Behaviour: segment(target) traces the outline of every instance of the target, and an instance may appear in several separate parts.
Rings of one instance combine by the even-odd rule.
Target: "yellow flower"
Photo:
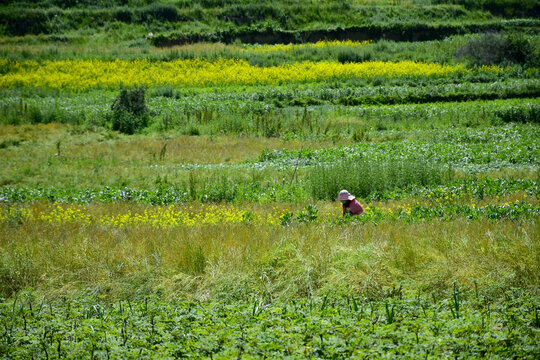
[[[9,67],[10,71],[0,77],[0,87],[12,87],[17,86],[55,88],[82,90],[97,88],[116,88],[120,86],[152,86],[165,85],[188,86],[250,85],[265,84],[273,85],[288,82],[308,82],[347,78],[363,78],[377,76],[427,76],[469,72],[463,65],[446,65],[408,61],[396,62],[386,62],[378,61],[342,64],[338,62],[306,62],[267,67],[252,66],[247,61],[235,59],[219,59],[211,61],[196,59],[165,62],[142,60],[129,61],[125,60],[104,61],[100,60],[70,60],[46,61],[41,65],[31,61],[19,62]],[[499,67],[485,67],[474,71],[491,72],[504,71]]]

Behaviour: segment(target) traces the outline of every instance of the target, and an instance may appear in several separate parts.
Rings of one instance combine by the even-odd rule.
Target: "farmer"
[[[360,215],[364,213],[364,210],[362,206],[355,198],[356,197],[352,195],[346,190],[341,190],[337,199],[342,202],[343,206],[343,215],[348,214],[352,216]]]

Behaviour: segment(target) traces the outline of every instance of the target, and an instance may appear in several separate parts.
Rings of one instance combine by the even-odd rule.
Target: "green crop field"
[[[247,0],[5,0],[0,3],[0,359],[248,359],[511,358],[536,359],[540,357],[540,2],[533,0],[281,0],[270,2]],[[336,197],[343,188],[353,193],[365,209],[361,216],[345,215]]]

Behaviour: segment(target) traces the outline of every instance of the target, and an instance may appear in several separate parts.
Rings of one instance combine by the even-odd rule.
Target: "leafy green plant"
[[[384,305],[385,306],[386,320],[387,324],[391,324],[395,322],[395,304],[392,304],[392,306],[389,305],[388,302],[385,302]]]
[[[300,222],[302,222],[307,223],[316,221],[318,216],[318,210],[315,206],[310,204],[311,205],[306,205],[305,210],[300,212],[296,215],[296,219]]]
[[[14,208],[16,209],[10,208],[12,209],[8,209],[7,223],[11,226],[23,225],[23,216],[22,211],[18,208]]]
[[[84,297],[68,297],[54,302],[42,301],[40,305],[33,303],[31,294],[0,304],[0,324],[4,330],[0,336],[4,342],[0,350],[0,355],[25,358],[37,355],[55,357],[105,357],[116,358],[128,353],[140,356],[177,357],[243,357],[290,358],[290,353],[307,354],[311,357],[334,358],[356,357],[367,352],[378,357],[423,357],[428,343],[430,353],[443,354],[459,351],[462,356],[471,357],[483,353],[504,357],[534,358],[536,335],[525,314],[529,303],[537,303],[539,298],[528,292],[519,292],[523,298],[514,301],[498,298],[489,305],[493,308],[483,328],[479,328],[478,321],[482,311],[467,302],[459,321],[441,321],[452,317],[440,301],[424,306],[425,314],[410,299],[398,300],[391,306],[384,300],[370,302],[370,318],[366,319],[344,301],[327,294],[321,299],[294,299],[284,304],[280,302],[266,303],[259,299],[229,303],[218,302],[164,301],[155,296],[108,302],[95,295]],[[393,318],[391,322],[378,321],[378,312],[384,308],[391,314],[395,306],[403,310],[403,319]],[[511,331],[498,321],[513,316]]]
[[[294,219],[294,213],[292,212],[287,212],[281,216],[280,219],[280,225],[284,227],[291,225],[291,224]]]

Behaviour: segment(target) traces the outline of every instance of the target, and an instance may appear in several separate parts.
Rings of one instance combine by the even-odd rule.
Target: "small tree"
[[[126,134],[133,134],[143,129],[148,125],[149,117],[149,110],[145,101],[145,89],[142,87],[132,90],[126,89],[122,89],[120,93],[113,102],[111,106],[112,127],[113,129]]]

